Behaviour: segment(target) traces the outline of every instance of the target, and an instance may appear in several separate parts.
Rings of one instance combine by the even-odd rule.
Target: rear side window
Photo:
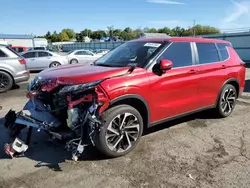
[[[229,44],[218,43],[217,46],[221,57],[221,61],[224,61],[229,58],[229,54],[227,48],[227,46],[232,46]]]
[[[7,57],[8,57],[0,48],[0,58]]]
[[[36,52],[29,52],[22,55],[22,56],[26,58],[32,58],[36,57]]]
[[[191,66],[192,64],[192,56],[191,47],[189,42],[175,42],[171,44],[164,53],[160,56],[158,60],[166,59],[172,61],[173,65],[173,67],[180,67]]]
[[[218,52],[214,43],[196,43],[197,49],[198,50],[199,64],[205,64],[209,63],[218,62],[220,61],[219,58]]]

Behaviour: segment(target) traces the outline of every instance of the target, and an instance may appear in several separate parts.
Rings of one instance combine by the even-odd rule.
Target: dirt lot
[[[79,162],[74,162],[70,160],[70,154],[64,151],[62,147],[47,140],[45,136],[41,133],[37,133],[35,137],[32,141],[32,146],[23,158],[7,159],[2,148],[0,151],[0,187],[7,188],[27,188],[44,187],[49,188],[66,187],[68,188],[85,187],[165,187],[169,188],[176,187],[195,187],[210,188],[250,187],[250,94],[250,69],[248,69],[246,80],[246,86],[244,96],[237,102],[237,106],[231,117],[224,119],[215,119],[209,111],[197,114],[161,125],[147,131],[141,140],[137,148],[132,152],[126,156],[114,159],[103,159],[93,147],[86,150],[85,154]],[[21,108],[25,101],[24,92],[26,88],[26,83],[20,85],[20,89],[15,89],[5,94],[0,95],[0,105],[4,106],[0,113],[1,118],[9,108],[13,108],[17,109]],[[6,131],[0,122],[0,142],[1,148],[6,141]]]

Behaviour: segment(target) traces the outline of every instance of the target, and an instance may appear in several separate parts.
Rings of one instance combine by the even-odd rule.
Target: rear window
[[[224,61],[229,58],[229,54],[227,48],[227,46],[232,46],[230,44],[220,43],[218,43],[217,46],[221,57],[221,61]]]
[[[218,62],[220,61],[218,52],[214,43],[196,43],[197,48],[198,52],[199,60],[199,64],[205,64],[209,63]]]

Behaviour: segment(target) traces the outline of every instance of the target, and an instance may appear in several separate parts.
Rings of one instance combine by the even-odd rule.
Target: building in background
[[[28,35],[23,35],[7,34],[0,34],[0,43],[3,43],[14,46],[23,46],[29,48],[33,48],[35,44],[34,41],[34,36]]]
[[[48,42],[46,38],[34,38],[34,47],[47,47],[48,46]]]

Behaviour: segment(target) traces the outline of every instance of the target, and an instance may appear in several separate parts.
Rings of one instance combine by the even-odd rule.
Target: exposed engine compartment
[[[24,152],[28,149],[24,144],[28,145],[30,140],[32,129],[35,128],[39,131],[42,130],[46,132],[51,138],[63,141],[67,150],[72,152],[72,159],[76,161],[84,150],[84,147],[90,145],[90,144],[95,145],[95,135],[101,127],[101,123],[99,119],[101,113],[109,104],[109,100],[104,90],[100,86],[101,80],[89,83],[74,85],[63,85],[57,82],[56,80],[44,79],[37,77],[29,84],[27,96],[30,100],[27,102],[22,111],[16,113],[15,111],[10,110],[8,114],[5,117],[5,127],[10,130],[10,136],[14,139],[13,143],[6,145],[5,149],[6,153],[13,157],[15,153],[22,153],[22,149],[16,150],[18,149],[13,150],[18,144],[20,148],[25,148]],[[26,128],[30,129],[25,143],[17,139],[21,131]]]

